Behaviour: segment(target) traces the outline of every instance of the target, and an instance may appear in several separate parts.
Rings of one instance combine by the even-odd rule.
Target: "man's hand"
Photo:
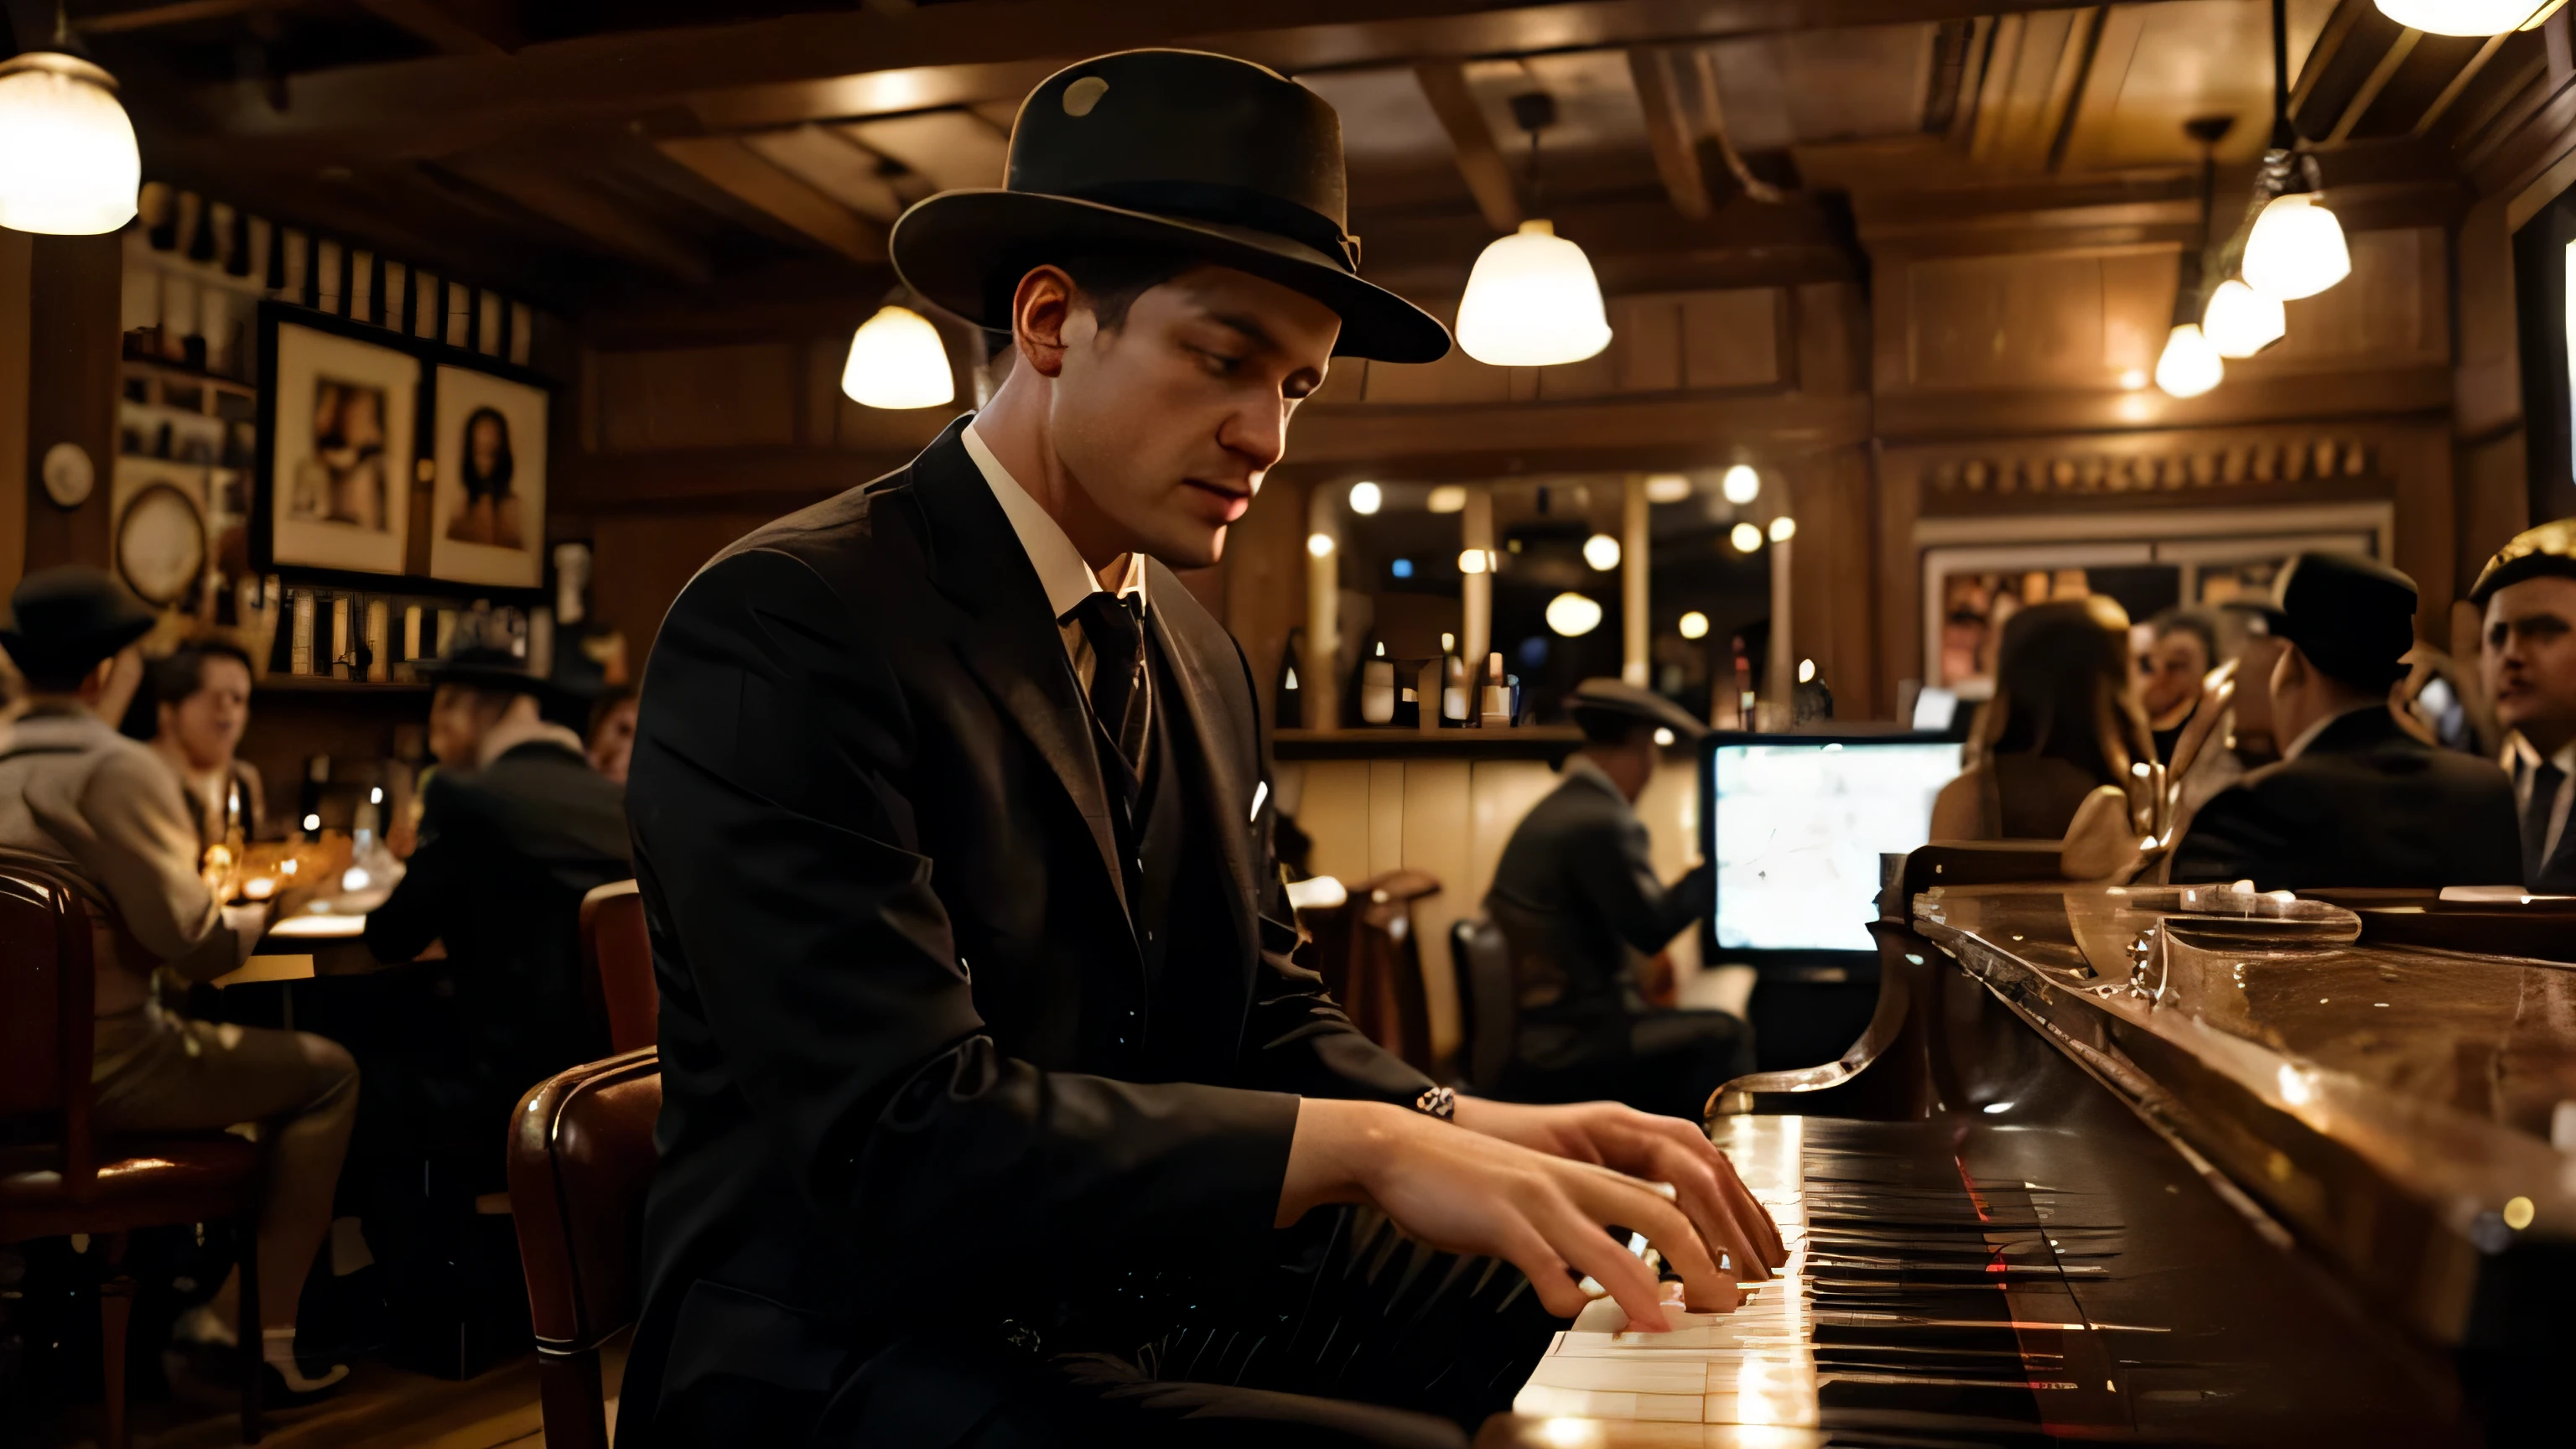
[[[1381,1103],[1306,1098],[1300,1107],[1276,1221],[1287,1227],[1317,1205],[1365,1201],[1385,1212],[1405,1234],[1444,1252],[1502,1258],[1520,1268],[1549,1312],[1570,1319],[1587,1302],[1574,1274],[1588,1275],[1620,1302],[1633,1328],[1657,1333],[1668,1328],[1655,1274],[1605,1230],[1613,1226],[1644,1234],[1683,1281],[1686,1303],[1706,1309],[1731,1309],[1737,1302],[1734,1275],[1720,1271],[1695,1224],[1655,1185],[1602,1165],[1540,1151]]]
[[[1460,1096],[1456,1102],[1455,1124],[1547,1154],[1606,1166],[1633,1177],[1674,1186],[1678,1202],[1711,1250],[1725,1250],[1738,1279],[1759,1282],[1787,1263],[1786,1247],[1770,1214],[1751,1196],[1730,1162],[1697,1127],[1681,1119],[1648,1114],[1611,1101],[1558,1106],[1531,1106]]]

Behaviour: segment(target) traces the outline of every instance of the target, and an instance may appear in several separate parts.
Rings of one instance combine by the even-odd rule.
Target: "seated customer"
[[[221,843],[236,826],[247,840],[260,835],[262,785],[257,769],[235,755],[248,723],[253,674],[248,654],[237,645],[219,638],[187,643],[151,668],[150,678],[157,704],[158,727],[150,745],[182,783],[203,845]]]
[[[2576,894],[2576,833],[2566,829],[2576,785],[2576,520],[2560,520],[2519,534],[2489,562],[2472,591],[2470,600],[2484,611],[2481,670],[2498,726],[2507,731],[2503,763],[2512,776],[2521,829],[2524,886],[2535,893]]]
[[[1967,766],[1934,800],[1931,840],[2064,839],[2088,798],[2105,785],[2128,793],[2137,789],[2131,766],[2155,758],[2148,730],[2127,687],[2127,617],[2115,600],[2098,596],[2033,605],[2015,612],[2003,628],[1994,696],[1979,713],[1966,753]]]
[[[2269,633],[2287,645],[2269,679],[2275,729],[2286,741],[2281,762],[2252,772],[2202,805],[2175,848],[2169,876],[2175,883],[2248,880],[2262,890],[2328,887],[2422,887],[2508,884],[2522,879],[2511,779],[2491,763],[2428,745],[2400,726],[2389,706],[2391,686],[2406,673],[2400,658],[2411,648],[2418,592],[2408,576],[2377,562],[2340,554],[2298,554],[2276,581],[2273,606],[2264,617]]]
[[[422,1131],[453,1135],[473,1147],[497,1187],[504,1122],[524,1091],[555,1072],[606,1053],[584,1009],[578,916],[588,890],[632,875],[620,790],[592,769],[579,736],[540,717],[540,698],[554,688],[506,651],[476,646],[422,668],[437,681],[430,712],[429,745],[441,766],[425,786],[415,846],[400,884],[367,921],[365,942],[380,962],[412,962],[434,942],[443,942],[454,995],[444,999],[465,1039],[452,1050],[440,1043],[384,1078],[396,1112]]]
[[[346,1375],[342,1366],[308,1378],[294,1359],[296,1313],[303,1283],[329,1224],[358,1089],[355,1065],[338,1044],[307,1034],[201,1022],[170,1015],[154,998],[150,978],[163,966],[185,981],[208,981],[241,965],[266,927],[267,906],[224,907],[200,877],[198,826],[170,772],[148,747],[120,735],[98,712],[114,678],[133,675],[136,642],[154,625],[152,613],[99,569],[70,565],[31,573],[12,595],[13,622],[0,638],[27,681],[28,709],[0,738],[0,846],[62,863],[86,882],[85,897],[106,909],[97,931],[92,1126],[102,1134],[210,1131],[256,1122],[269,1157],[257,1227],[264,1357],[277,1395],[319,1392]],[[178,1326],[182,1338],[232,1340],[238,1320],[238,1272]]]
[[[1724,1011],[1650,1010],[1639,989],[1638,966],[1711,907],[1711,871],[1703,862],[1668,889],[1650,864],[1648,831],[1632,808],[1656,769],[1659,729],[1678,740],[1696,739],[1705,731],[1692,717],[1653,692],[1607,678],[1580,684],[1569,704],[1587,743],[1564,766],[1562,783],[1525,815],[1505,847],[1485,906],[1509,943],[1520,1013],[1500,1095],[1517,1100],[1552,1102],[1611,1099],[1651,1112],[1697,1120],[1715,1087],[1753,1068],[1749,1027]]]

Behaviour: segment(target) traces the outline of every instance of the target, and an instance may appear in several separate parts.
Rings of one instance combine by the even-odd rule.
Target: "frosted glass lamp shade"
[[[114,232],[134,218],[141,177],[135,133],[107,72],[85,60],[54,52],[31,52],[0,61],[0,226],[31,233],[78,235]]]
[[[938,333],[925,317],[904,307],[888,305],[862,324],[854,335],[841,384],[844,394],[861,405],[884,410],[914,409],[946,405],[955,399],[955,386],[947,355]]]
[[[2253,290],[2241,280],[2229,279],[2214,290],[2204,313],[2203,333],[2222,358],[2246,358],[2254,356],[2285,335],[2286,321],[2283,303]]]
[[[2241,269],[2243,279],[2253,290],[2278,301],[2296,300],[2323,293],[2350,274],[2351,262],[2344,232],[2334,213],[2303,192],[2275,197],[2258,217],[2246,243]]]
[[[1476,260],[1458,311],[1456,334],[1459,345],[1473,359],[1493,366],[1542,366],[1569,363],[1592,357],[1607,347],[1611,334],[1598,282],[1586,255],[1574,242],[1555,236],[1550,221],[1524,221],[1517,233],[1491,242]]]
[[[1758,472],[1749,465],[1737,464],[1727,469],[1722,479],[1723,496],[1729,503],[1741,506],[1752,503],[1759,496],[1761,481]]]
[[[2224,363],[2198,324],[2186,323],[2173,328],[2155,371],[2156,385],[2169,395],[2178,398],[2197,397],[2215,388],[2224,376]]]
[[[2380,11],[2398,24],[2427,33],[2450,36],[2483,37],[2536,27],[2564,0],[2376,0]]]

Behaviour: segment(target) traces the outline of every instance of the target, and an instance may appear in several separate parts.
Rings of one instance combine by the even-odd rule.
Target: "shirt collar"
[[[2387,708],[2384,704],[2374,702],[2355,706],[2329,715],[2312,723],[2283,751],[2282,758],[2284,762],[2297,759],[2309,748],[2320,735],[2337,722],[2349,716],[2374,708]]]
[[[2537,766],[2542,758],[2534,747],[2517,731],[2508,735],[2507,758],[2508,768],[2518,775]],[[2565,775],[2576,778],[2576,739],[2547,758]]]
[[[1102,591],[1097,578],[1058,523],[1023,485],[1001,464],[971,422],[960,434],[962,443],[1007,516],[1046,593],[1052,613],[1059,621],[1067,617],[1092,593]],[[1145,570],[1141,553],[1126,554],[1127,572],[1117,592],[1121,598],[1132,595],[1145,602]]]

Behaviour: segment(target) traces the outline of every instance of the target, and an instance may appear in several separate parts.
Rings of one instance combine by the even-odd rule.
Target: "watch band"
[[[1424,1091],[1411,1104],[1416,1111],[1443,1121],[1454,1121],[1456,1102],[1456,1094],[1453,1089],[1443,1086],[1435,1086]]]

